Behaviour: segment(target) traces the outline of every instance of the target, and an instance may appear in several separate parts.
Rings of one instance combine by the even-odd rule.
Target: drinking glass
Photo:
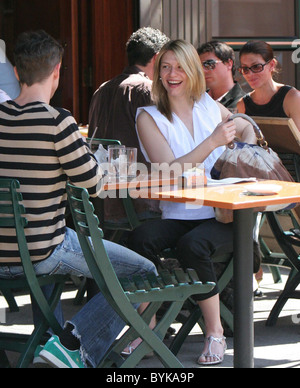
[[[123,176],[126,169],[127,163],[126,149],[124,145],[111,145],[109,146],[108,147],[108,161],[109,165],[108,174],[111,178],[118,178],[122,175]]]

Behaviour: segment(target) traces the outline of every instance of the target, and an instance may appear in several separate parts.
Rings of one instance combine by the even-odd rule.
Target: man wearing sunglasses
[[[204,69],[208,92],[214,100],[217,100],[230,110],[235,111],[237,103],[245,94],[245,93],[240,86],[234,79],[235,73],[235,54],[232,48],[223,42],[215,41],[211,41],[200,46],[197,50]]]

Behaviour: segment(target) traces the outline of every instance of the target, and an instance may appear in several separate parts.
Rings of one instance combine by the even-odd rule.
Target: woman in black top
[[[238,112],[247,114],[251,116],[282,117],[291,117],[300,131],[300,92],[295,88],[275,82],[273,77],[278,71],[278,64],[271,46],[265,42],[259,41],[248,41],[242,48],[240,52],[240,66],[239,70],[253,90],[253,91],[240,100],[237,106]]]

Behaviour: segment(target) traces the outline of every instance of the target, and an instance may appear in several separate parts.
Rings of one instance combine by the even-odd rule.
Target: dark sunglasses
[[[203,62],[202,63],[203,68],[207,70],[214,70],[216,66],[218,63],[222,63],[224,61],[218,60],[214,60],[210,59],[212,60],[207,60]]]
[[[270,63],[270,60],[263,64],[256,64],[250,67],[244,66],[239,67],[239,71],[242,75],[246,75],[249,74],[250,71],[254,73],[259,73],[263,71],[265,66]]]

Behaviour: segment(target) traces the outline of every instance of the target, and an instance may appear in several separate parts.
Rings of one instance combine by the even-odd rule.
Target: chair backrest
[[[254,121],[257,123],[270,147],[277,153],[285,167],[296,182],[300,182],[300,132],[291,118],[257,117],[253,117]]]
[[[20,203],[22,200],[22,194],[16,191],[20,186],[19,182],[17,180],[9,179],[0,179],[0,228],[14,228],[16,233],[16,243],[18,244],[21,260],[24,256],[25,262],[25,267],[28,257],[30,262],[30,257],[24,232],[24,228],[27,224],[27,220],[23,215],[25,214],[25,210],[24,206]]]
[[[34,268],[31,260],[24,229],[28,223],[24,215],[26,211],[24,207],[20,202],[22,199],[22,194],[16,190],[20,188],[20,185],[18,181],[14,179],[0,179],[0,228],[14,228],[16,232],[16,241],[18,245],[21,261],[23,268],[26,281],[33,297],[36,301],[43,314],[47,320],[52,329],[58,332],[62,329],[54,316],[48,303],[42,291],[36,276]]]
[[[73,220],[80,244],[90,271],[100,290],[110,304],[116,311],[122,315],[118,306],[123,303],[129,303],[129,302],[117,277],[110,261],[103,243],[103,233],[99,226],[99,222],[98,218],[94,213],[94,209],[93,205],[90,201],[88,191],[83,188],[76,187],[68,183],[67,190],[68,200]],[[117,300],[118,304],[114,301]]]
[[[275,152],[279,153],[296,154],[300,155],[300,132],[291,118],[285,118],[263,117],[252,117],[256,123],[257,123],[269,145]]]
[[[108,147],[110,145],[121,145],[121,143],[119,140],[111,139],[107,139],[91,138],[87,138],[86,140],[92,151],[93,152],[97,151],[98,147],[100,144],[104,146],[104,147]]]

